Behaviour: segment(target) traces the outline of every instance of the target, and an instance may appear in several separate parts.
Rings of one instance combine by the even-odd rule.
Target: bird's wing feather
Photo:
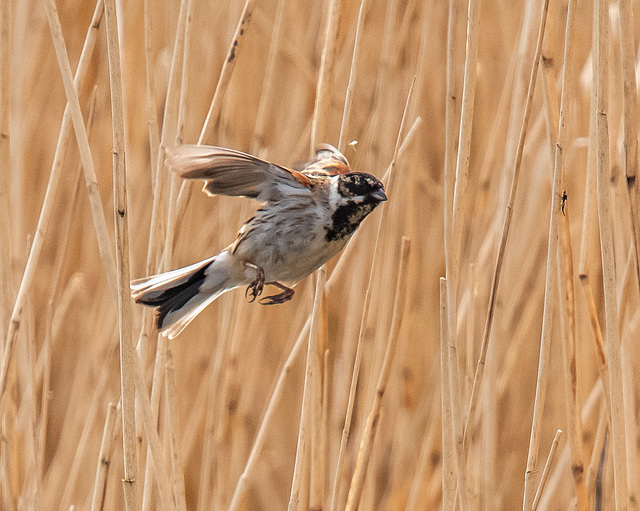
[[[318,147],[314,158],[306,163],[304,167],[304,173],[311,175],[325,175],[330,176],[344,174],[351,172],[348,161],[340,151],[334,147],[328,144],[321,144]]]
[[[167,165],[184,179],[202,179],[206,181],[203,190],[210,195],[246,196],[263,201],[275,201],[294,190],[298,193],[309,189],[309,179],[300,172],[276,165],[239,151],[215,146],[191,145],[183,145],[167,151]]]

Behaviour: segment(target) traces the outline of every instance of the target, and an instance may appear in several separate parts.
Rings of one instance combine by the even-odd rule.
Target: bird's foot
[[[291,300],[294,294],[294,289],[287,287],[283,285],[278,282],[270,282],[266,284],[277,286],[282,292],[278,294],[270,296],[265,297],[259,300],[260,305],[270,305],[281,304]]]
[[[265,282],[265,276],[264,271],[261,267],[254,265],[250,263],[244,263],[249,267],[256,271],[256,276],[254,280],[249,284],[245,292],[245,296],[249,303],[254,302],[257,297],[261,295]]]

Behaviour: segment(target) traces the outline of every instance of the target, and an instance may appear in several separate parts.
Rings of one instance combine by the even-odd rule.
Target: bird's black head
[[[335,204],[335,209],[332,215],[331,222],[327,229],[326,237],[327,241],[336,241],[352,235],[365,217],[379,204],[387,199],[382,183],[375,177],[366,173],[354,172],[335,176],[338,198]]]
[[[341,197],[346,198],[350,198],[367,197],[381,202],[387,200],[382,183],[374,176],[366,173],[354,172],[338,176],[338,192]]]

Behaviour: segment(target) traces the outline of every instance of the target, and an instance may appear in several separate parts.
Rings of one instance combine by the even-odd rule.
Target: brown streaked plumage
[[[212,146],[183,146],[167,151],[167,165],[184,179],[205,179],[203,190],[209,195],[220,194],[254,198],[264,203],[241,228],[235,241],[215,256],[187,267],[131,281],[132,296],[136,302],[156,308],[156,326],[165,335],[173,339],[210,303],[223,293],[236,287],[247,285],[246,296],[251,302],[260,297],[265,283],[277,287],[282,292],[260,299],[261,304],[281,304],[291,299],[295,291],[281,282],[294,284],[314,271],[340,251],[365,217],[386,197],[382,184],[373,175],[351,171],[346,158],[334,147],[324,143],[318,150],[314,158],[298,171],[268,162],[240,151]]]

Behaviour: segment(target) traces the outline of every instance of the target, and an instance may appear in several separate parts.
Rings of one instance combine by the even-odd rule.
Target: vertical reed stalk
[[[120,349],[121,389],[123,436],[124,475],[123,486],[127,511],[138,510],[136,478],[137,474],[137,446],[135,422],[135,396],[134,367],[136,356],[132,338],[131,311],[131,302],[129,292],[130,273],[129,266],[129,244],[125,146],[124,133],[124,113],[119,33],[115,0],[105,0],[105,6],[111,99],[113,136],[113,183],[118,295],[118,309]]]
[[[596,61],[596,91],[597,185],[598,213],[605,307],[607,360],[609,367],[609,386],[611,394],[611,433],[614,475],[616,510],[627,509],[628,503],[627,468],[625,442],[626,437],[625,428],[622,377],[621,347],[619,335],[617,293],[613,247],[614,239],[612,224],[609,181],[610,175],[609,152],[609,132],[607,116],[608,108],[608,13],[606,1],[595,0],[594,12],[597,16],[596,27],[596,45],[594,53]]]

